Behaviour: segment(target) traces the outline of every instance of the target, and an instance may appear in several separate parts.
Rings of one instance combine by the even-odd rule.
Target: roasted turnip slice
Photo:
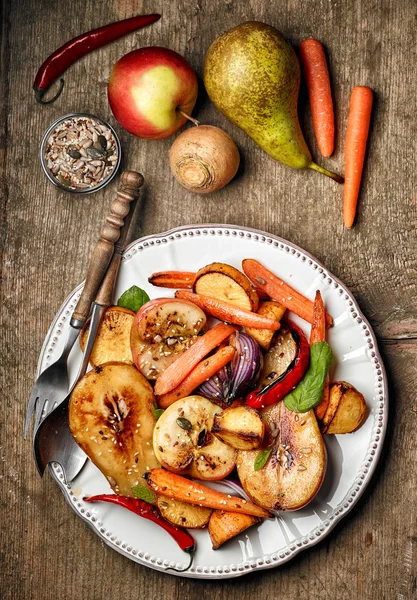
[[[192,505],[178,500],[161,495],[157,495],[157,506],[162,516],[171,523],[177,526],[193,529],[200,529],[206,527],[208,523],[213,510],[209,508]]]
[[[270,384],[287,370],[297,355],[297,345],[296,341],[288,328],[283,326],[277,333],[268,352],[265,354],[262,371],[259,378],[259,388],[263,388]]]

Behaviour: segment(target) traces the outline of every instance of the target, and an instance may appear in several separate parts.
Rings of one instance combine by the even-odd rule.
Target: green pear
[[[293,168],[299,169],[312,168],[340,182],[342,178],[314,163],[301,131],[297,112],[298,96],[300,84],[300,65],[295,52],[290,44],[278,30],[262,22],[246,22],[228,31],[216,39],[206,53],[204,64],[204,83],[210,98],[218,109],[230,120],[244,131],[265,151],[276,160]]]

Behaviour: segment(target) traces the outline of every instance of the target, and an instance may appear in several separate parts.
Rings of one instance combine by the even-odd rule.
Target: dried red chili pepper
[[[164,570],[173,570],[178,572],[182,572],[188,570],[192,564],[196,547],[195,542],[191,535],[185,530],[171,524],[163,518],[155,506],[137,498],[123,496],[115,494],[102,494],[89,497],[84,497],[83,500],[91,503],[100,501],[117,504],[146,519],[153,521],[165,530],[177,543],[182,550],[190,555],[190,561],[185,569],[177,569],[173,567],[169,567]]]
[[[267,385],[260,389],[255,390],[249,393],[246,398],[246,404],[251,407],[259,409],[272,404],[281,400],[301,381],[309,365],[310,353],[310,348],[308,340],[301,329],[291,321],[287,320],[287,325],[292,336],[297,345],[297,353],[295,357],[284,372],[277,378]]]
[[[37,101],[43,104],[47,104],[56,100],[61,93],[64,85],[64,81],[61,77],[59,90],[53,98],[47,101],[43,100],[43,96],[55,80],[71,65],[77,60],[90,52],[145,26],[151,24],[160,19],[161,15],[156,14],[138,16],[112,23],[85,33],[67,42],[47,58],[39,69],[35,79],[33,87]]]

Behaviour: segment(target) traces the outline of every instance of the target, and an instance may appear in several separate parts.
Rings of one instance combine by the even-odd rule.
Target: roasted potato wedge
[[[198,396],[190,396],[175,402],[168,407],[160,417],[154,429],[153,442],[154,452],[161,465],[172,472],[204,480],[220,480],[227,476],[233,469],[236,463],[236,450],[224,443],[211,433],[215,414],[221,412],[221,408],[212,403],[208,399]]]
[[[85,375],[73,390],[70,401],[68,417],[71,432],[77,442],[90,459],[106,477],[114,491],[118,494],[132,496],[131,488],[141,483],[143,473],[159,465],[152,448],[152,439],[155,422],[152,406],[155,400],[151,385],[133,365],[112,362],[99,366]]]
[[[213,509],[193,505],[161,495],[162,496],[157,495],[157,506],[162,516],[168,521],[174,525],[191,529],[202,529],[208,525]]]
[[[211,516],[208,525],[208,529],[212,544],[213,551],[215,550],[230,539],[238,535],[248,528],[255,524],[261,522],[260,518],[249,515],[224,511],[220,510],[214,510]]]
[[[280,322],[286,310],[284,306],[277,302],[273,301],[266,301],[260,303],[258,310],[256,312],[260,315],[267,317]],[[270,347],[274,333],[273,331],[262,329],[250,328],[246,327],[245,330],[251,337],[257,341],[261,348],[267,351]]]
[[[114,361],[121,362],[128,364],[133,364],[133,360],[130,345],[130,340],[131,330],[135,315],[133,311],[117,306],[111,306],[106,310],[99,327],[92,352],[90,358],[90,364],[94,367],[105,363]],[[87,341],[89,329],[89,321],[81,332],[80,339],[80,345],[83,352]]]
[[[222,441],[232,447],[239,450],[250,450],[259,448],[262,444],[264,436],[265,428],[263,421],[256,410],[246,406],[240,406],[235,408],[228,408],[219,414],[215,414],[212,429],[212,433]]]
[[[328,404],[324,415],[320,423],[321,431],[325,433],[336,412],[340,399],[342,392],[342,387],[340,386],[331,384],[330,387]]]
[[[277,510],[295,510],[301,508],[313,499],[321,485],[325,474],[327,458],[325,445],[313,410],[303,413],[298,413],[288,410],[282,401],[262,410],[262,418],[266,426],[265,447],[273,449],[265,465],[260,470],[254,471],[254,464],[259,450],[239,451],[237,461],[238,476],[246,492],[255,503],[263,508]]]
[[[350,433],[356,430],[362,423],[366,415],[367,408],[364,396],[354,388],[351,384],[342,381],[332,383],[330,389],[330,399],[329,406],[332,406],[331,413],[326,412],[323,422],[323,431],[328,434],[339,434]]]
[[[233,266],[221,263],[212,263],[199,270],[196,274],[193,287],[193,292],[221,300],[227,302],[240,308],[256,312],[258,307],[259,299],[257,294],[247,277]]]

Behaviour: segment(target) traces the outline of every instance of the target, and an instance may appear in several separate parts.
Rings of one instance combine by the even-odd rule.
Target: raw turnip
[[[187,190],[206,194],[217,190],[227,185],[235,175],[239,166],[240,158],[238,150],[235,144],[228,134],[216,127],[207,125],[199,125],[183,132],[177,137],[170,150],[170,168],[177,181]]]

